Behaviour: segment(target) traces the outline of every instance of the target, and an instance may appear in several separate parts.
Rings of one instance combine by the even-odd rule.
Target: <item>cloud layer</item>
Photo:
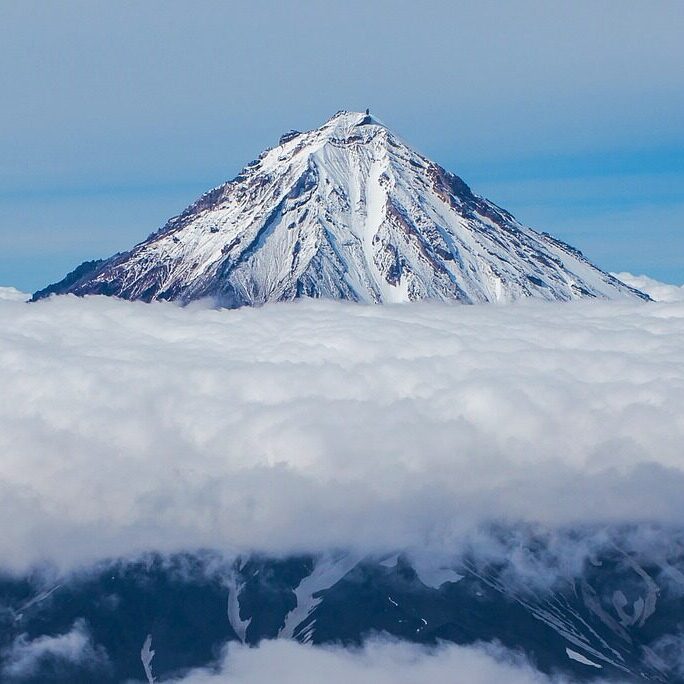
[[[650,522],[679,525],[684,518],[682,446],[684,429],[684,302],[637,304],[602,302],[561,305],[366,307],[314,301],[234,311],[65,297],[34,304],[0,300],[0,496],[13,518],[0,539],[2,566],[19,569],[44,559],[67,566],[152,549],[168,551],[207,547],[227,552],[249,550],[282,553],[344,547],[370,553],[399,548],[456,549],[466,533],[491,520],[536,522],[552,527],[578,523]]]
[[[227,648],[219,670],[195,670],[179,681],[183,684],[220,684],[224,682],[235,684],[258,684],[277,681],[283,684],[323,681],[333,684],[413,684],[417,682],[485,684],[504,681],[514,684],[569,684],[569,679],[548,677],[532,669],[522,658],[494,646],[484,648],[450,645],[437,649],[429,649],[404,642],[398,643],[378,641],[368,643],[362,650],[349,650],[304,646],[293,641],[265,641],[256,649],[233,644]]]

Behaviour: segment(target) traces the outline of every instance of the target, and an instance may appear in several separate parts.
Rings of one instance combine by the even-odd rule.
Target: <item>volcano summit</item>
[[[341,111],[317,129],[303,133],[291,131],[232,180],[208,192],[178,216],[130,250],[107,259],[83,263],[61,281],[35,293],[34,300],[53,294],[104,294],[131,300],[175,300],[183,303],[211,297],[217,305],[232,308],[307,297],[377,303],[451,299],[462,303],[505,302],[529,298],[566,301],[582,298],[649,298],[591,264],[579,251],[557,239],[522,225],[511,214],[472,192],[465,182],[415,151],[370,114]]]

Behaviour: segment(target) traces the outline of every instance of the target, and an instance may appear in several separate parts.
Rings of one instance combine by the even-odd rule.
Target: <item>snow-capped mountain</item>
[[[505,302],[531,297],[549,300],[570,300],[585,297],[648,297],[592,265],[580,252],[557,239],[520,224],[512,215],[483,198],[474,195],[464,181],[415,151],[370,114],[342,111],[319,128],[305,133],[291,131],[232,180],[210,191],[135,248],[105,260],[85,262],[60,282],[35,293],[34,300],[53,293],[106,294],[128,299],[189,301],[211,297],[221,306],[236,307],[308,296],[368,302],[403,302],[423,299],[454,300],[464,303]]]

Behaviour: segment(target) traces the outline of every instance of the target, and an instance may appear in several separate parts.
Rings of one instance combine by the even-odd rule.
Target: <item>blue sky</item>
[[[144,238],[205,190],[229,178],[287,129],[316,127],[337,110],[370,108],[415,147],[462,177],[477,191],[512,211],[520,220],[572,242],[603,268],[645,273],[670,282],[684,283],[684,40],[684,2],[597,0],[568,3],[524,0],[501,2],[388,2],[175,2],[43,2],[3,0],[0,7],[0,281],[30,291],[59,278],[84,259],[107,256]]]

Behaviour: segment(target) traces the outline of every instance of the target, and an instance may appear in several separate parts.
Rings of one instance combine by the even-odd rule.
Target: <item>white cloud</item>
[[[94,646],[86,626],[83,620],[77,620],[69,632],[55,636],[47,635],[30,640],[26,635],[21,635],[14,640],[11,646],[2,653],[3,659],[2,669],[3,681],[36,677],[43,666],[49,663],[65,665],[76,665],[90,669],[99,669],[108,667],[108,660],[105,652],[100,648]]]
[[[0,287],[0,300],[19,301],[25,302],[32,296],[13,287]]]
[[[524,659],[495,646],[483,647],[467,647],[448,644],[434,650],[403,642],[374,641],[357,650],[328,647],[312,647],[285,640],[262,642],[257,649],[230,643],[218,670],[194,670],[178,682],[185,684],[259,684],[276,681],[282,684],[298,684],[302,682],[325,682],[329,684],[412,684],[416,682],[484,684],[504,681],[510,684],[559,684],[570,681],[564,678],[548,677],[532,669]]]
[[[454,549],[475,526],[492,519],[537,522],[551,527],[577,523],[650,522],[679,525],[684,517],[682,446],[684,429],[684,305],[601,302],[563,305],[362,307],[321,301],[230,311],[65,297],[33,304],[0,301],[0,495],[12,518],[0,537],[2,566],[17,569],[44,559],[67,565],[152,549],[167,551],[207,547],[223,551],[256,549],[269,553],[344,547],[366,552],[401,548]]]
[[[612,274],[623,282],[648,294],[656,301],[670,302],[679,301],[684,301],[684,285],[680,286],[664,283],[644,275],[636,275],[626,272],[621,272]]]

